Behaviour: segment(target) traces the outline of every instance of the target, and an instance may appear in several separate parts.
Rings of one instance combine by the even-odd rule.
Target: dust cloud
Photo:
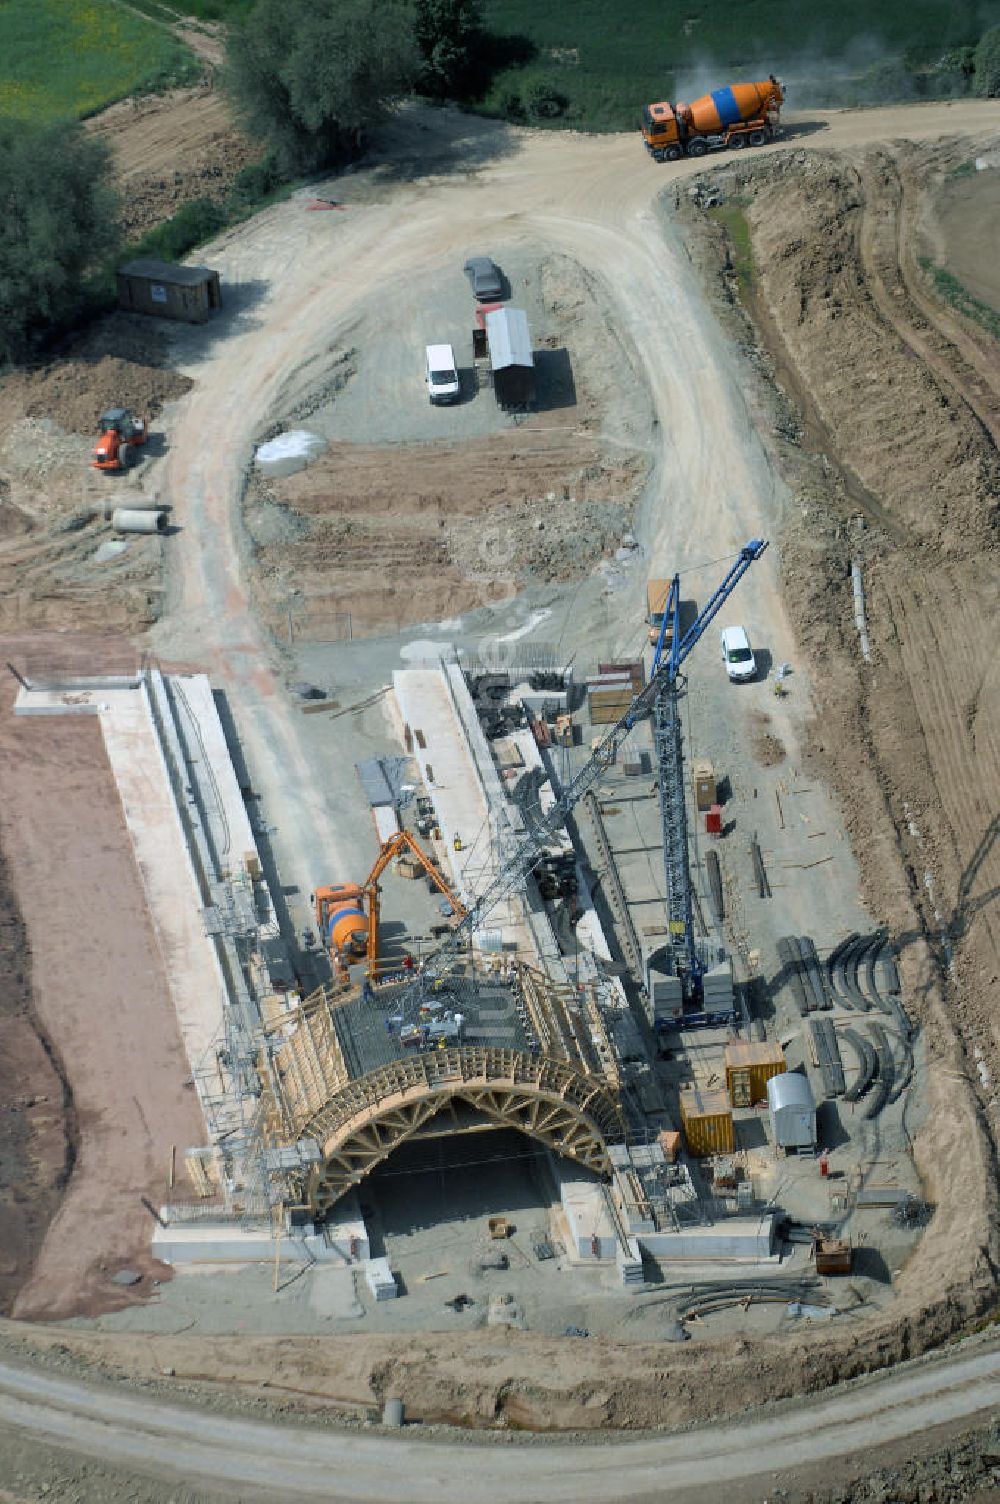
[[[715,59],[707,52],[675,70],[675,99],[688,102],[729,82],[764,79],[773,72],[784,88],[786,108],[802,110],[904,102],[927,97],[953,97],[969,92],[969,81],[954,52],[942,44],[940,58],[918,68],[902,52],[875,35],[857,35],[834,56],[812,43],[795,50],[753,54],[739,61]]]

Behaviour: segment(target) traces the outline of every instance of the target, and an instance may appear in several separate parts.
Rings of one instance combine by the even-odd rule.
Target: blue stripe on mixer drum
[[[365,916],[361,910],[355,906],[351,905],[337,910],[329,916],[328,928],[331,933],[334,927],[341,919],[348,918],[357,918],[362,926],[367,922]]]
[[[721,124],[727,126],[741,122],[742,117],[741,111],[730,86],[711,92],[711,98],[718,112]]]

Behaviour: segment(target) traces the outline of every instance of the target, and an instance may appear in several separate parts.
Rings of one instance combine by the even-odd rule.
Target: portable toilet
[[[786,1149],[814,1149],[816,1144],[816,1107],[811,1085],[803,1073],[786,1071],[771,1077],[766,1083],[769,1114],[773,1140],[776,1147]]]

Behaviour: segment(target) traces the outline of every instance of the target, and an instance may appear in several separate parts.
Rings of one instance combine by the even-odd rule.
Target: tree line
[[[266,147],[266,159],[245,170],[226,209],[206,200],[186,205],[161,232],[161,255],[177,258],[232,217],[243,215],[281,182],[350,161],[362,150],[367,133],[401,101],[415,93],[434,100],[475,98],[487,84],[492,40],[484,30],[482,0],[259,0],[243,21],[230,29],[224,83],[246,132]],[[0,119],[0,367],[27,358],[53,331],[67,328],[87,303],[89,278],[121,248],[111,156],[103,144],[85,135],[77,125],[35,126]],[[973,92],[983,97],[1000,97],[1000,25],[985,32],[973,54]]]
[[[362,149],[366,132],[401,100],[415,93],[440,100],[467,92],[482,25],[481,0],[259,0],[245,20],[230,32],[223,81],[246,132],[266,146],[267,159],[244,170],[226,207],[203,201],[185,205],[141,250],[177,259],[227,221],[227,213],[240,218],[281,182],[353,158]],[[112,157],[107,147],[72,122],[45,126],[0,118],[0,369],[32,357],[53,334],[69,329],[89,308],[108,300],[108,263],[122,248]],[[103,292],[94,282],[103,272]]]
[[[265,142],[280,171],[295,175],[339,164],[360,152],[367,132],[398,102],[414,93],[439,100],[466,97],[471,90],[484,36],[481,0],[259,0],[243,24],[231,31],[227,52],[226,84],[247,134]]]

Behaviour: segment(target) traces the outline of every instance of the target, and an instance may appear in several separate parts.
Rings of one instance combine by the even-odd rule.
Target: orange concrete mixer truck
[[[355,883],[343,885],[317,888],[315,895],[316,920],[324,943],[336,968],[346,971],[347,967],[366,956],[369,922],[364,906],[365,893],[363,888]]]
[[[673,161],[685,156],[700,157],[712,150],[764,145],[776,135],[784,90],[772,74],[767,81],[732,85],[713,91],[690,104],[662,102],[649,105],[644,109],[642,133],[646,148],[656,161]]]

